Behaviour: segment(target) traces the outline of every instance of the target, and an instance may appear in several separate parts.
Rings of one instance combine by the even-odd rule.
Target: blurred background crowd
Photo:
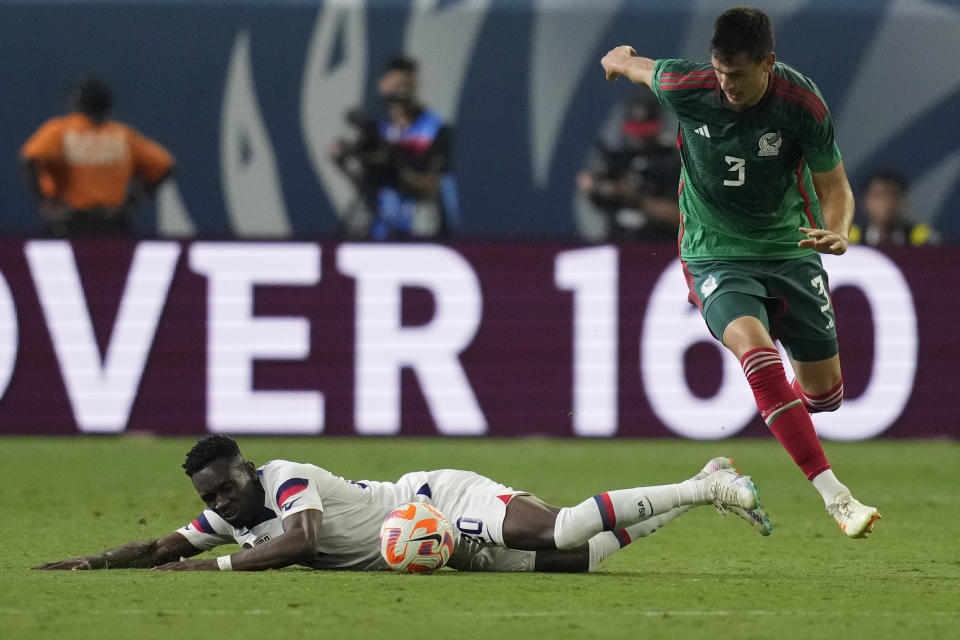
[[[604,83],[597,60],[611,43],[643,43],[645,55],[705,58],[711,8],[695,3],[560,4],[475,2],[428,7],[406,3],[231,3],[214,0],[150,4],[106,1],[51,4],[0,2],[0,23],[9,71],[0,144],[9,160],[0,166],[1,233],[15,237],[119,234],[148,237],[351,239],[372,241],[506,239],[587,242],[674,241],[678,226],[676,125],[646,89]],[[778,57],[815,77],[835,118],[839,144],[859,202],[851,241],[875,246],[960,242],[960,131],[944,118],[960,109],[960,73],[952,65],[960,38],[936,39],[928,34],[960,31],[960,11],[946,3],[869,1],[841,13],[821,4],[765,7],[779,26]],[[899,76],[894,89],[883,78],[919,64],[930,73]],[[838,29],[804,30],[803,23],[830,18]],[[43,47],[33,45],[36,32],[49,34]],[[846,29],[862,38],[833,38]]]

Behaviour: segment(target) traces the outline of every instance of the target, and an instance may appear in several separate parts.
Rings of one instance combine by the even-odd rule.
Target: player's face
[[[759,62],[753,61],[746,53],[740,52],[732,59],[723,64],[715,55],[711,57],[712,64],[722,90],[729,103],[730,107],[735,110],[742,110],[754,105],[762,98],[767,88],[769,80],[769,75],[776,57],[772,52]]]
[[[252,465],[241,458],[231,459],[219,459],[194,474],[192,481],[196,490],[208,508],[212,510],[234,527],[242,527],[256,517],[263,505],[262,487],[256,477]]]

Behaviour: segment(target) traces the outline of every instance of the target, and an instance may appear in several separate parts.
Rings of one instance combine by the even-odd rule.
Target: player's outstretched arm
[[[284,518],[283,523],[284,533],[255,547],[244,549],[229,556],[230,570],[255,571],[280,568],[304,562],[317,554],[318,550],[322,520],[322,511],[315,509],[307,509]],[[172,571],[221,570],[219,558],[191,559],[182,558],[178,561],[172,561],[154,568],[161,571]]]
[[[635,84],[642,84],[648,87],[652,86],[654,66],[654,60],[638,56],[636,52],[632,47],[624,45],[613,48],[600,60],[608,81],[615,81],[622,75]]]
[[[175,559],[191,557],[202,552],[196,548],[180,533],[174,532],[165,537],[147,541],[134,541],[96,554],[40,564],[32,568],[38,570],[80,570],[134,568],[148,568],[163,564]]]
[[[821,204],[822,215],[824,220],[825,229],[815,229],[800,227],[800,231],[806,234],[807,238],[799,242],[797,246],[811,248],[820,253],[841,255],[847,251],[849,230],[852,223],[855,204],[854,197],[841,160],[831,171],[812,174],[813,183]]]

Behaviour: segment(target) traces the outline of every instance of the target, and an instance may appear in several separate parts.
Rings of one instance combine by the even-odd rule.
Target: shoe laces
[[[736,476],[732,481],[723,481],[719,477],[712,480],[709,489],[709,494],[712,497],[714,506],[721,515],[726,515],[726,505],[732,505],[739,506],[739,501],[738,488],[735,484],[736,480],[742,476]]]
[[[854,509],[851,503],[852,499],[850,496],[842,496],[839,499],[827,506],[827,511],[837,519],[849,519],[853,517]]]

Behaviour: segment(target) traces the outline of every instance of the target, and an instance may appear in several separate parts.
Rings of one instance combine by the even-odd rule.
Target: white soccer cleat
[[[755,486],[749,476],[743,476],[730,469],[721,469],[710,474],[701,481],[705,487],[705,499],[712,503],[720,513],[724,513],[729,507],[739,507],[746,510],[758,508],[758,498]]]
[[[759,496],[755,495],[757,506],[752,509],[747,509],[734,505],[726,505],[725,510],[733,513],[748,523],[759,533],[764,536],[770,535],[772,527],[767,513],[760,503]],[[709,461],[693,479],[702,479],[719,470],[731,470],[740,473],[734,466],[732,458],[724,457],[716,457]],[[724,510],[718,509],[724,515]],[[756,487],[754,483],[754,490],[756,493]]]
[[[739,472],[735,467],[731,458],[721,456],[712,459],[705,464],[701,471],[692,478],[697,480],[702,479],[714,472],[723,469],[730,469]]]
[[[835,501],[826,507],[827,511],[833,516],[840,527],[849,538],[864,538],[873,531],[874,525],[881,516],[875,507],[864,505],[847,493],[841,493],[836,496]]]

